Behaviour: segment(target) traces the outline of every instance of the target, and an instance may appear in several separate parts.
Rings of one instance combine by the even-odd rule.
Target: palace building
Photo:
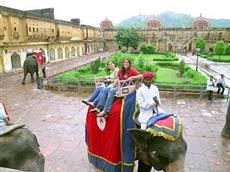
[[[85,25],[80,25],[80,19],[71,19],[71,21],[56,20],[54,17],[54,10],[53,8],[37,10],[23,11],[2,6],[0,6],[0,72],[7,72],[15,70],[22,67],[22,65],[26,57],[26,52],[30,49],[37,49],[42,48],[45,52],[47,59],[47,61],[51,62],[84,55],[94,53],[100,50],[104,49],[103,29]]]
[[[0,6],[0,73],[13,71],[21,68],[26,56],[27,51],[32,49],[34,50],[42,48],[45,52],[46,56],[48,62],[53,62],[80,56],[87,54],[91,54],[106,50],[117,50],[118,48],[115,39],[116,29],[108,18],[101,22],[100,27],[95,27],[80,24],[80,19],[74,18],[69,21],[57,20],[54,16],[54,9],[52,8],[26,11]],[[212,28],[208,27],[208,22],[202,15],[193,21],[192,28],[162,28],[159,19],[155,18],[149,19],[146,23],[146,28],[139,31],[144,35],[143,43],[149,43],[155,45],[159,51],[167,51],[184,52],[191,51],[195,46],[195,40],[199,37],[204,38],[207,44],[207,49],[211,48],[217,40],[222,40],[226,43],[230,43],[230,28]]]

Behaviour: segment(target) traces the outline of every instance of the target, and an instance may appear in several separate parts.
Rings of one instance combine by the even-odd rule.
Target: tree
[[[206,43],[203,38],[198,38],[195,43],[195,47],[200,49],[201,52],[203,52],[205,48],[206,44]]]
[[[218,41],[215,45],[214,50],[216,55],[219,55],[219,62],[220,60],[220,56],[224,54],[225,50],[225,45],[223,41]]]
[[[119,28],[117,31],[117,35],[115,37],[119,47],[126,47],[127,51],[128,50],[130,46],[131,47],[135,49],[137,49],[139,45],[140,41],[142,38],[142,37],[138,32],[136,29],[132,28]]]
[[[230,101],[228,104],[228,108],[226,118],[226,122],[224,127],[222,131],[222,136],[226,138],[230,139]]]

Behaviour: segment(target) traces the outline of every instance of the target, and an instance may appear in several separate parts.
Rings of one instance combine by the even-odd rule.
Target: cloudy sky
[[[69,21],[72,18],[80,18],[82,24],[92,25],[95,26],[99,26],[100,22],[107,17],[112,21],[114,25],[127,18],[132,16],[143,15],[158,14],[167,11],[179,12],[189,14],[194,17],[199,16],[201,12],[203,16],[209,18],[215,18],[230,19],[230,14],[229,10],[230,6],[230,0],[0,0],[0,5],[18,9],[23,10],[27,10],[45,8],[54,8],[55,18]]]

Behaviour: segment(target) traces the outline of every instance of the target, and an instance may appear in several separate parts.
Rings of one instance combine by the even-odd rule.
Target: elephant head
[[[139,150],[136,158],[144,162],[145,164],[150,165],[155,169],[157,170],[161,170],[169,172],[180,172],[184,171],[184,164],[185,154],[187,149],[187,145],[185,141],[181,135],[176,141],[171,141],[167,140],[162,137],[156,136],[151,135],[150,133],[144,130],[138,129],[129,129],[129,131],[133,139]]]
[[[44,168],[45,160],[44,156],[41,153],[39,149],[39,145],[37,141],[36,136],[29,130],[20,125],[16,125],[12,126],[0,127],[0,160],[0,167],[3,167],[25,171],[38,172],[44,172]]]

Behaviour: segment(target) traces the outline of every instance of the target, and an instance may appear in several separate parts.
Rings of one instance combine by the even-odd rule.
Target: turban
[[[143,78],[146,79],[152,79],[154,76],[155,75],[151,72],[144,72],[143,74]]]

